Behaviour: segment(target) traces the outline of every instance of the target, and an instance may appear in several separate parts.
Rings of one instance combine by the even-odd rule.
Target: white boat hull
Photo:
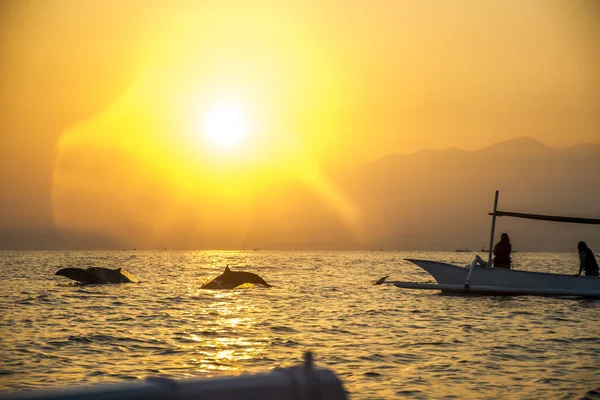
[[[600,278],[592,277],[545,273],[476,266],[470,278],[470,284],[467,288],[465,284],[470,269],[442,262],[428,260],[406,259],[419,266],[432,275],[438,284],[420,284],[409,282],[389,282],[399,287],[421,289],[438,289],[446,293],[481,294],[508,295],[572,296],[583,296],[600,297]]]

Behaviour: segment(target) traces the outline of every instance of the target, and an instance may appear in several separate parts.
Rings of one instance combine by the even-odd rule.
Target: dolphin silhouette
[[[245,283],[259,284],[268,287],[272,287],[265,280],[258,275],[250,272],[232,271],[227,266],[222,274],[211,280],[200,287],[203,289],[232,289]]]
[[[101,267],[90,267],[86,269],[76,268],[63,268],[56,272],[55,275],[63,276],[84,284],[95,284],[118,283],[123,283],[138,282],[135,278],[122,268],[114,269],[115,270]]]

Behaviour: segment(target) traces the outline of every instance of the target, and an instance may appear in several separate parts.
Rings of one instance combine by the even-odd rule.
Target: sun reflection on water
[[[245,361],[257,359],[269,344],[271,340],[267,337],[258,338],[251,335],[259,322],[255,315],[260,314],[256,304],[245,301],[243,297],[248,295],[245,289],[230,291],[211,291],[208,296],[206,290],[196,290],[187,286],[186,291],[197,299],[196,306],[180,309],[177,314],[182,322],[179,326],[188,328],[179,331],[175,337],[171,337],[167,341],[183,355],[175,369],[188,371],[192,369],[197,373],[207,376],[226,374],[237,374],[247,369],[244,365]]]
[[[48,265],[79,264],[95,256],[99,263],[122,262],[123,254],[115,252],[102,253],[76,252],[67,255],[60,253],[20,253],[0,260],[0,292],[12,306],[4,309],[0,321],[11,335],[3,336],[2,361],[13,374],[0,376],[0,388],[29,388],[140,379],[163,374],[175,379],[259,373],[271,368],[296,365],[304,349],[314,350],[319,364],[333,369],[356,398],[394,398],[399,396],[441,398],[451,393],[461,398],[523,398],[578,398],[591,387],[597,387],[598,339],[589,333],[589,327],[598,322],[598,302],[534,298],[456,298],[425,292],[400,292],[391,287],[372,286],[365,278],[391,272],[400,280],[416,279],[414,268],[398,263],[398,259],[423,257],[415,253],[373,252],[294,253],[250,252],[233,261],[231,253],[223,253],[220,260],[213,259],[215,253],[141,252],[127,265],[135,275],[146,277],[141,285],[77,287],[42,277],[48,274]],[[215,274],[215,265],[254,265],[253,269],[268,277],[274,288],[221,291],[200,290],[200,279]],[[537,254],[517,253],[521,268],[551,268],[566,274],[578,265],[576,255]],[[451,253],[427,254],[431,258],[466,264],[470,255]],[[172,263],[180,265],[177,279],[164,279],[162,266]],[[316,270],[325,279],[314,279]],[[248,257],[263,257],[252,263]]]

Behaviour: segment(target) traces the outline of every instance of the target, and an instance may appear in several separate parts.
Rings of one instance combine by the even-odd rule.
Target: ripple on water
[[[298,332],[297,330],[291,327],[287,326],[272,326],[274,327],[270,327],[270,330],[274,332],[297,333]]]
[[[0,349],[0,389],[18,389],[138,379],[161,374],[177,378],[262,371],[279,366],[297,365],[304,350],[314,350],[316,365],[331,368],[343,381],[352,398],[375,399],[400,397],[419,398],[598,398],[598,369],[600,365],[600,338],[589,328],[600,325],[600,302],[543,298],[457,297],[371,284],[375,279],[388,274],[392,280],[421,281],[430,278],[403,258],[452,260],[466,266],[472,255],[445,253],[346,252],[164,252],[28,252],[7,252],[0,257],[0,325],[4,333]],[[145,283],[138,285],[75,285],[54,276],[56,265],[121,265]],[[257,272],[276,287],[268,290],[254,289],[206,292],[199,289],[201,282],[221,272],[226,264],[244,266],[245,270]],[[578,262],[575,255],[517,253],[514,260],[527,269],[544,265],[556,272],[567,271]]]

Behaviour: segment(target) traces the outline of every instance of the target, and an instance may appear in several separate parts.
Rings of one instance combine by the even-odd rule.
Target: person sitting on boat
[[[501,233],[501,240],[494,246],[493,250],[494,258],[493,262],[493,266],[497,268],[511,269],[511,260],[510,256],[512,249],[509,237],[506,233]]]
[[[592,251],[584,241],[580,241],[577,246],[579,254],[580,264],[579,273],[575,276],[579,276],[585,270],[585,276],[599,276],[599,267],[594,255]]]

